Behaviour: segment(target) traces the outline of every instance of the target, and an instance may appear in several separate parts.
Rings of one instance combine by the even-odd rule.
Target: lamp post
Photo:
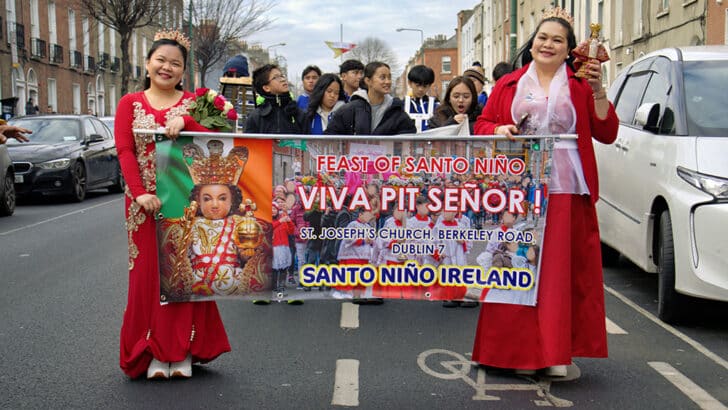
[[[408,31],[416,31],[420,32],[421,40],[420,45],[421,43],[421,62],[423,66],[425,64],[424,47],[424,33],[422,29],[410,28],[397,28],[396,30],[397,32]]]
[[[266,47],[266,54],[268,55],[268,59],[270,63],[270,57],[269,52],[270,54],[270,49],[283,46],[287,46],[285,42],[280,42],[282,43],[277,43]],[[277,63],[277,58],[276,61]],[[277,57],[277,54],[276,55]]]

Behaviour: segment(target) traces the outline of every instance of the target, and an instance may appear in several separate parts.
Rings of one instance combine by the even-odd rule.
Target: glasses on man
[[[286,76],[282,74],[279,74],[272,77],[271,77],[269,82],[276,81],[284,81],[286,80]]]

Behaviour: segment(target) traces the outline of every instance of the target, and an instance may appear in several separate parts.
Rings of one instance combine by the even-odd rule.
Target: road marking
[[[359,360],[347,359],[339,359],[336,361],[335,382],[333,397],[331,404],[341,406],[349,406],[351,407],[359,405],[358,392],[359,394],[359,380],[358,376],[359,364]]]
[[[702,409],[709,410],[724,410],[727,408],[720,402],[669,364],[664,362],[648,362],[649,365],[669,381]]]
[[[351,329],[359,328],[359,306],[354,304],[350,302],[345,302],[341,304],[341,311],[340,328]]]
[[[69,216],[80,213],[115,202],[119,201],[121,199],[115,199],[94,205],[89,207],[74,211],[41,221],[28,225],[17,228],[4,232],[0,232],[0,236],[8,235],[22,230],[30,228],[60,219]]]
[[[608,318],[606,318],[606,325],[607,333],[612,334],[627,334],[629,333],[617,325],[612,321]]]
[[[418,365],[422,371],[431,376],[445,380],[462,380],[476,391],[472,398],[473,401],[497,401],[502,399],[498,396],[487,394],[487,391],[534,391],[539,399],[532,400],[538,406],[573,407],[573,402],[559,398],[550,393],[551,379],[545,378],[538,380],[532,377],[523,377],[526,383],[492,384],[486,383],[486,374],[485,370],[459,353],[443,349],[430,349],[419,354],[417,360]],[[559,378],[559,381],[573,380],[579,378],[580,374],[579,368],[572,364],[569,375],[565,378]],[[430,360],[431,364],[437,364],[436,369],[431,368],[428,363],[429,357],[435,355],[439,360]],[[477,373],[475,379],[469,377],[474,366]],[[441,368],[448,372],[443,372]]]
[[[727,361],[708,349],[700,343],[692,339],[688,336],[671,326],[663,322],[652,314],[636,304],[626,297],[615,290],[605,285],[604,287],[607,291],[638,312],[661,327],[691,346],[695,349],[720,366],[728,370],[728,361]]]

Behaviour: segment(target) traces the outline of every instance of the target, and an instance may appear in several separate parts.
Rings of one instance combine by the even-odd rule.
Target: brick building
[[[0,0],[0,77],[0,98],[3,102],[3,115],[24,115],[26,103],[30,97],[43,113],[49,110],[60,113],[93,113],[101,116],[114,114],[117,102],[121,96],[121,53],[119,36],[115,31],[100,24],[84,12],[74,0]],[[182,27],[183,13],[183,0],[163,0],[162,10],[155,25],[137,30],[132,36],[130,44],[130,56],[132,71],[128,88],[129,92],[141,89],[144,77],[144,59],[158,27]]]

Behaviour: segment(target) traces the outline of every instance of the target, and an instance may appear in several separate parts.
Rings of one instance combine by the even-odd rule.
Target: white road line
[[[341,305],[341,312],[340,327],[347,329],[354,329],[359,328],[359,306],[354,304],[350,302],[343,302]]]
[[[333,396],[331,404],[341,406],[349,406],[351,407],[359,405],[359,379],[358,375],[359,361],[351,359],[338,359],[336,362],[335,383]]]
[[[608,318],[606,318],[606,325],[607,333],[610,334],[627,334],[629,333],[617,325],[612,321]]]
[[[37,226],[46,223],[50,222],[69,216],[80,213],[118,201],[123,200],[123,196],[121,199],[116,199],[108,201],[85,208],[64,214],[48,219],[14,229],[4,232],[0,232],[0,236],[8,235],[19,231]]]
[[[727,361],[708,349],[700,343],[692,339],[683,333],[671,326],[661,321],[655,316],[630,300],[626,297],[615,290],[605,285],[604,287],[607,291],[638,312],[664,329],[691,346],[717,364],[728,370],[728,361]]]
[[[649,365],[669,381],[702,409],[709,410],[724,410],[727,408],[720,402],[669,364],[664,362],[648,362]]]

